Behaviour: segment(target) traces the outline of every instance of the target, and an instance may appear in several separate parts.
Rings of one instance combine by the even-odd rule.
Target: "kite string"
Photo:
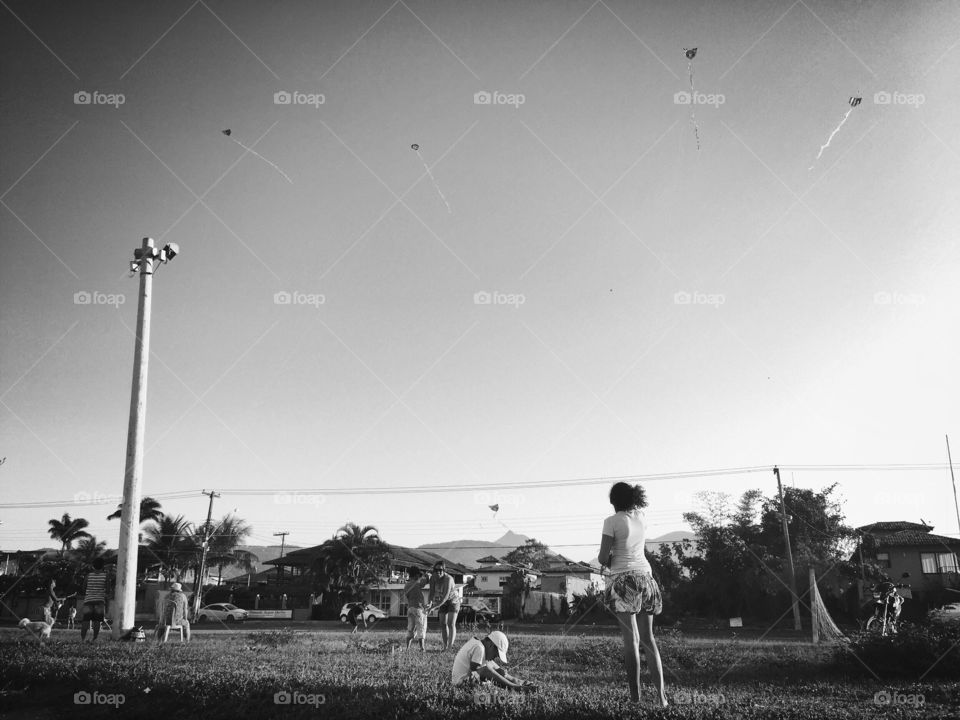
[[[821,146],[821,147],[816,158],[818,160],[820,159],[824,150],[829,147],[834,137],[842,127],[853,110],[852,106],[845,114],[837,126],[830,135],[825,144]]]
[[[414,152],[416,152],[424,167],[427,174],[430,178],[435,188],[446,207],[449,213],[452,213],[452,209],[447,201],[429,167],[418,149]]]
[[[243,148],[249,153],[259,158],[271,166],[285,178],[288,182],[292,184],[292,181],[286,173],[273,162],[261,155],[251,148],[245,145],[231,136],[226,137]]]
[[[694,73],[693,68],[692,57],[688,61],[688,73],[690,88],[690,103],[691,109],[690,120],[694,130],[698,152],[701,148],[699,135],[699,131],[695,116],[695,94],[693,78]]]

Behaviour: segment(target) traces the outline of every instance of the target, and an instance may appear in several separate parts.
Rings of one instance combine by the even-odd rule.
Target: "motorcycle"
[[[888,631],[892,634],[896,634],[898,630],[898,623],[903,603],[906,599],[898,593],[898,589],[909,588],[909,584],[902,583],[896,584],[890,581],[884,581],[872,587],[874,603],[873,612],[866,624],[866,631],[880,631],[882,636],[886,636]]]

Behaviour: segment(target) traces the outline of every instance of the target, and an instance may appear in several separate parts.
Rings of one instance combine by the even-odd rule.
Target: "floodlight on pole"
[[[138,543],[144,444],[146,399],[152,291],[152,281],[156,263],[168,263],[179,251],[179,247],[168,245],[161,251],[157,249],[152,238],[142,239],[141,247],[134,249],[134,259],[129,263],[131,272],[140,271],[140,281],[134,359],[123,490],[115,598],[113,608],[112,638],[117,639],[135,626],[135,616]]]

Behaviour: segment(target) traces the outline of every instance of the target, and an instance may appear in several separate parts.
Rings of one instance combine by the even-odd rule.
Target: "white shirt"
[[[650,573],[651,568],[645,556],[645,543],[646,523],[643,511],[638,508],[631,511],[621,511],[605,519],[602,534],[612,537],[614,541],[611,549],[612,561],[610,568],[611,573],[637,572]]]
[[[485,648],[482,641],[474,637],[469,640],[460,648],[455,657],[452,672],[452,685],[459,685],[469,677],[472,667],[471,663],[475,663],[482,667],[489,665],[494,667],[498,667],[492,660],[487,662]]]

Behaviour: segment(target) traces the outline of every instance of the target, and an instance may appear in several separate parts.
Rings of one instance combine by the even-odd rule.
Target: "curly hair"
[[[617,512],[630,510],[634,508],[642,508],[647,506],[646,494],[644,488],[638,484],[634,485],[630,485],[624,482],[618,482],[612,486],[609,495],[609,500]]]

